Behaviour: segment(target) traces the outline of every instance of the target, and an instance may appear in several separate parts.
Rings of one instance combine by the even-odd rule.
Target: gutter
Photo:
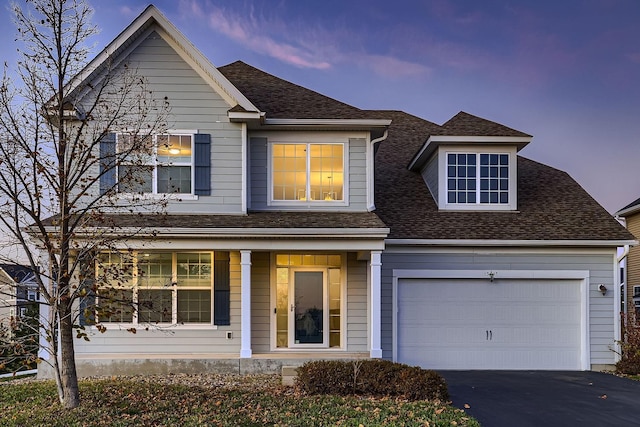
[[[480,247],[495,247],[499,246],[508,247],[522,246],[545,247],[564,247],[568,246],[573,247],[616,247],[633,245],[637,245],[639,241],[621,240],[513,240],[451,239],[386,239],[385,244],[390,245],[417,246],[450,246],[467,247],[471,246]]]

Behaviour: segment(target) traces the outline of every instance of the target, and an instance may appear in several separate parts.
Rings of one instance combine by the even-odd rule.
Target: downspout
[[[622,335],[622,322],[624,321],[621,317],[619,307],[620,301],[614,297],[615,302],[614,305],[614,314],[615,318],[614,327],[614,346],[615,362],[617,363],[621,357],[621,350],[620,343],[624,338]],[[616,269],[615,276],[616,290],[619,290],[620,286],[620,280],[619,276],[620,268],[620,263],[628,256],[630,247],[629,245],[624,245],[624,249],[622,254],[616,258]],[[625,320],[628,311],[627,290],[627,269],[625,264],[623,276],[622,296],[624,317]],[[614,292],[614,296],[618,296],[618,292]]]
[[[385,128],[383,135],[381,137],[371,140],[368,146],[369,155],[368,176],[369,190],[367,195],[368,199],[368,211],[370,212],[375,210],[375,170],[374,172],[375,164],[375,144],[385,140],[388,136],[388,128]]]
[[[627,266],[625,265],[623,276],[623,282],[624,284],[622,292],[624,312],[625,316],[628,312],[627,289],[628,285],[627,280],[628,271],[627,273]],[[629,255],[630,245],[624,245],[624,249],[622,254],[617,257],[618,273],[620,267],[620,263]]]

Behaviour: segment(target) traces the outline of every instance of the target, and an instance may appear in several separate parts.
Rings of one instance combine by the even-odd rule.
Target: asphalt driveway
[[[447,381],[453,405],[464,410],[474,417],[485,427],[523,427],[534,426],[539,427],[596,426],[600,427],[613,426],[640,426],[640,382],[614,376],[610,374],[594,372],[535,371],[439,371]]]

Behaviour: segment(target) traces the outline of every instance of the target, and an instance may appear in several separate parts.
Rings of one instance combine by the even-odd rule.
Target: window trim
[[[444,210],[487,211],[515,211],[517,208],[517,156],[516,147],[506,148],[502,146],[491,145],[480,147],[469,145],[463,146],[449,147],[438,147],[438,201],[439,209]],[[508,155],[508,183],[509,187],[508,191],[509,203],[504,204],[496,203],[480,203],[479,198],[473,203],[449,203],[447,183],[448,175],[447,171],[448,167],[448,162],[447,158],[448,154],[476,154],[478,157],[477,161],[478,175],[480,170],[479,157],[482,154],[504,154]],[[479,190],[480,179],[477,177],[476,185]]]
[[[211,283],[209,288],[211,295],[210,309],[211,319],[209,323],[197,322],[178,322],[178,309],[177,294],[179,289],[186,290],[200,290],[205,288],[192,286],[186,287],[171,286],[172,298],[172,318],[171,322],[146,323],[140,323],[138,317],[138,310],[133,310],[131,322],[108,322],[102,321],[96,315],[96,323],[107,329],[138,328],[150,325],[160,328],[202,329],[217,330],[219,326],[214,323],[214,300],[215,296],[214,289],[214,274],[215,262],[214,264],[215,251],[203,250],[182,250],[178,251],[153,251],[150,253],[170,253],[172,256],[171,278],[172,284],[177,282],[177,257],[179,253],[210,253],[211,257]],[[139,274],[137,267],[138,263],[139,255],[150,251],[133,251],[131,256],[133,257],[133,270],[131,280],[131,288],[118,286],[114,289],[131,289],[132,293],[132,303],[138,303],[138,290],[140,289],[138,280]],[[99,264],[97,261],[94,268],[94,274],[98,275],[99,269]],[[141,289],[145,290],[163,289],[158,287],[151,287]],[[91,325],[91,328],[97,330],[96,325]]]
[[[153,167],[152,176],[152,191],[143,193],[129,192],[122,192],[118,190],[117,194],[123,198],[148,199],[155,199],[161,197],[168,197],[173,199],[190,200],[198,200],[198,195],[195,194],[195,135],[199,133],[197,129],[170,129],[165,132],[157,133],[150,135],[153,139],[154,145],[150,163],[141,164],[140,166],[149,166]],[[173,136],[189,136],[191,139],[191,153],[190,160],[187,165],[187,162],[167,163],[158,161],[157,148],[157,138],[162,135]],[[168,166],[166,165],[181,166],[190,166],[190,171],[191,193],[159,193],[157,188],[158,186],[158,170],[159,166]],[[127,134],[127,130],[115,131],[115,141],[116,153],[119,153],[120,135]],[[116,183],[119,184],[119,168],[128,164],[123,158],[115,169],[116,179]]]
[[[287,134],[269,135],[254,135],[254,136],[267,138],[267,206],[282,207],[299,207],[314,208],[339,207],[349,206],[349,165],[350,149],[349,138],[359,138],[361,135],[349,135],[333,132],[320,134],[300,133],[291,135]],[[337,200],[327,201],[323,199],[315,200],[274,200],[273,189],[273,146],[276,144],[331,144],[343,146],[343,200]],[[309,158],[307,155],[307,166],[309,163]]]

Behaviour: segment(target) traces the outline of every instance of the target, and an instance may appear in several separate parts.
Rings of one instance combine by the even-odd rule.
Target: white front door
[[[326,269],[292,269],[290,278],[289,297],[290,310],[289,319],[289,347],[326,347],[328,335],[328,320],[326,304],[327,300]]]

